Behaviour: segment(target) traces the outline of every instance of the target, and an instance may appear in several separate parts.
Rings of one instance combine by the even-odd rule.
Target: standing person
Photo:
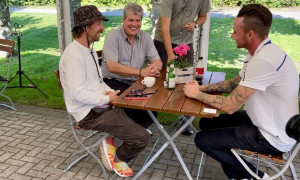
[[[272,13],[265,7],[258,4],[250,4],[242,7],[233,23],[233,32],[231,36],[235,41],[238,48],[245,48],[249,53],[244,62],[244,66],[237,76],[229,80],[214,84],[200,86],[195,82],[187,83],[184,87],[184,92],[188,97],[196,99],[204,103],[228,113],[212,119],[202,118],[199,124],[201,131],[195,136],[195,143],[198,148],[219,162],[220,162],[225,173],[229,179],[241,179],[245,178],[249,179],[253,178],[244,168],[231,152],[231,148],[238,148],[243,149],[276,155],[290,150],[295,143],[295,140],[289,138],[285,132],[285,127],[288,120],[294,115],[299,113],[298,106],[298,97],[299,79],[297,70],[293,62],[287,54],[276,45],[272,43],[268,36],[272,21]],[[208,92],[218,92],[231,93],[227,97],[205,94]],[[263,178],[269,177],[266,173],[259,171],[258,175]],[[248,165],[253,171],[255,168],[251,163],[247,162]],[[245,104],[244,110],[238,110]]]
[[[154,39],[154,43],[157,50],[163,63],[164,69],[168,63],[176,57],[172,49],[182,43],[186,43],[191,49],[187,52],[187,60],[192,66],[194,63],[193,34],[195,28],[204,24],[207,17],[207,13],[211,10],[210,4],[210,0],[163,0],[161,7],[161,16],[158,20],[156,25],[156,29]],[[194,134],[192,129],[189,125],[181,134],[188,135]],[[183,120],[186,121],[185,117]]]
[[[133,158],[148,145],[150,136],[148,132],[141,126],[126,116],[123,109],[111,106],[112,101],[117,98],[117,94],[120,93],[120,90],[115,91],[108,86],[103,80],[102,72],[101,68],[97,62],[98,57],[96,52],[90,47],[92,43],[99,41],[100,36],[104,29],[103,21],[108,21],[95,6],[90,5],[79,7],[74,13],[74,22],[75,26],[72,31],[74,41],[68,45],[63,53],[59,64],[60,78],[64,92],[64,96],[68,112],[72,115],[82,128],[96,130],[102,132],[106,132],[123,141],[123,143],[117,148],[114,144],[113,138],[107,138],[100,146],[102,163],[107,169],[115,171],[119,176],[126,177],[131,176],[133,172],[126,163]]]
[[[103,68],[104,76],[104,80],[112,89],[120,89],[122,93],[124,91],[140,77],[145,77],[149,76],[156,77],[160,76],[160,71],[162,67],[162,63],[150,36],[147,32],[140,30],[143,16],[143,9],[138,3],[128,3],[123,10],[123,24],[120,28],[112,30],[106,36],[103,49],[103,58],[104,62]],[[141,121],[142,126],[146,128],[150,126],[153,122],[147,111],[132,109],[124,109],[124,110],[128,116],[136,121]],[[144,66],[148,61],[148,64],[145,68]]]
[[[194,64],[193,36],[193,32],[196,27],[204,24],[206,20],[207,14],[211,10],[210,4],[210,0],[163,0],[161,7],[161,16],[156,25],[156,29],[154,39],[154,43],[157,50],[163,63],[163,66],[166,67],[167,63],[176,58],[172,49],[182,43],[186,43],[190,48],[187,55],[187,59],[190,64]]]

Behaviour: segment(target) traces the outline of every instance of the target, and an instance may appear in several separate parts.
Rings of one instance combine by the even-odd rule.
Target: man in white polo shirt
[[[294,139],[289,138],[285,132],[285,127],[288,120],[294,115],[299,113],[298,104],[298,97],[299,79],[297,70],[293,62],[288,55],[277,46],[271,42],[268,36],[272,21],[272,13],[265,7],[258,4],[250,4],[244,6],[239,12],[233,24],[233,32],[231,36],[236,42],[238,48],[245,48],[249,53],[244,62],[244,66],[238,75],[231,79],[215,84],[200,86],[195,82],[187,83],[184,87],[184,92],[188,97],[196,99],[218,109],[226,112],[229,114],[223,114],[216,118],[210,119],[202,118],[199,124],[201,131],[195,136],[195,143],[197,147],[208,155],[220,162],[225,173],[229,179],[251,179],[253,178],[244,168],[231,152],[230,148],[237,148],[246,149],[263,153],[278,154],[289,151],[295,143]],[[206,92],[217,92],[230,93],[228,97],[206,94]],[[258,175],[264,178],[269,176],[266,173],[259,171]],[[248,165],[253,171],[255,168],[251,163],[247,162]],[[245,104],[244,111],[239,109]]]

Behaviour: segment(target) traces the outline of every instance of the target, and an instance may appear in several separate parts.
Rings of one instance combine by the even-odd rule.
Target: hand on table
[[[183,90],[185,95],[190,98],[194,98],[196,99],[199,92],[200,92],[199,89],[200,86],[197,81],[193,80],[195,81],[189,82],[187,82],[184,86]]]
[[[109,104],[112,104],[112,101],[117,98],[119,93],[120,93],[120,90],[115,90],[117,91],[108,91],[104,94],[109,95]]]

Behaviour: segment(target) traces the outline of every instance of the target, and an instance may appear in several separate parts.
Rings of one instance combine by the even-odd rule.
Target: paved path
[[[102,174],[94,159],[88,157],[64,174],[62,172],[67,157],[79,147],[73,138],[69,126],[69,122],[65,111],[49,109],[20,105],[16,105],[17,111],[15,112],[0,106],[0,180],[12,179],[17,180],[35,180],[42,179],[53,180],[78,179],[82,180],[103,179]],[[162,154],[146,171],[139,179],[146,180],[164,180],[187,179],[171,147],[169,147]],[[201,153],[194,145],[192,137],[179,136],[175,142],[189,169],[195,179]],[[219,163],[205,155],[204,165],[202,168],[201,179],[209,179],[224,180],[226,177],[221,169]],[[151,148],[150,144],[133,162],[132,169],[136,172],[140,169],[146,156],[149,152]],[[294,163],[300,178],[300,153]],[[150,128],[154,133],[153,140],[158,135],[156,127]],[[96,155],[99,155],[98,149],[95,148]],[[290,175],[290,172],[285,173]]]
[[[285,9],[283,10],[272,10],[272,11],[274,18],[281,19],[291,18],[294,19],[300,19],[300,9],[291,9],[287,10]],[[54,8],[33,8],[21,7],[13,6],[9,8],[11,12],[22,12],[41,13],[47,13],[54,14],[56,13],[56,9]],[[211,11],[211,16],[212,18],[217,17],[236,17],[238,10],[232,9],[215,9]],[[122,10],[117,10],[119,9],[115,10],[108,10],[100,11],[106,16],[122,16]],[[144,15],[145,16],[149,16],[149,12],[145,12]]]

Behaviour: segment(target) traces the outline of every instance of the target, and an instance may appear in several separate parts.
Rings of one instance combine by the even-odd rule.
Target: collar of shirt
[[[255,51],[255,52],[253,56],[249,54],[247,56],[244,61],[244,63],[248,63],[252,58],[255,54],[257,54],[264,45],[270,44],[271,42],[272,41],[268,38],[267,38],[263,41],[262,41]],[[269,42],[270,40],[270,43]]]
[[[257,48],[253,56],[259,52],[259,50],[265,45],[270,43],[267,42],[271,40],[268,38],[265,39],[265,40],[261,42],[259,46]]]

